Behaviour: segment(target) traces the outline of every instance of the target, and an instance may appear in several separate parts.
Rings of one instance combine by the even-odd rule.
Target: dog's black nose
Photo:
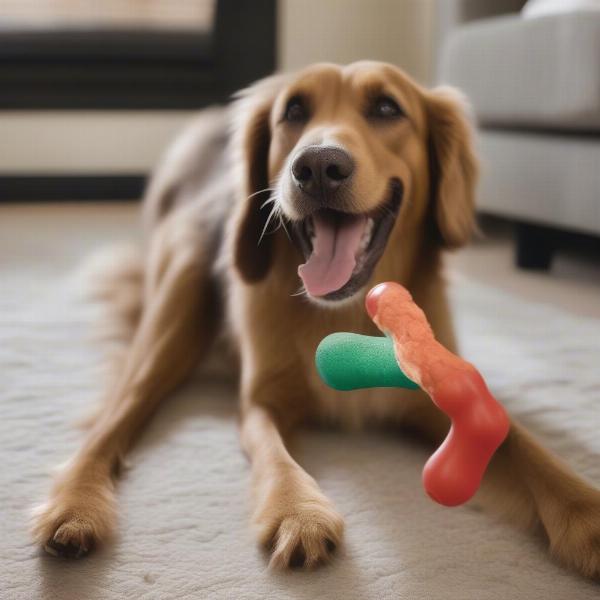
[[[304,192],[311,196],[326,196],[333,193],[352,177],[354,169],[354,163],[350,154],[341,148],[334,146],[311,145],[301,150],[294,159],[291,166],[292,174],[296,185]]]

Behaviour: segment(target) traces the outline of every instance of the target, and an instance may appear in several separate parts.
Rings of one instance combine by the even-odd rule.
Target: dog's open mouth
[[[329,209],[319,209],[301,221],[294,223],[294,238],[304,255],[306,262],[298,267],[298,273],[303,282],[305,290],[312,296],[327,300],[340,300],[351,296],[366,284],[377,262],[383,253],[400,207],[403,192],[401,184],[397,179],[391,182],[388,201],[374,211],[366,214],[355,214]]]

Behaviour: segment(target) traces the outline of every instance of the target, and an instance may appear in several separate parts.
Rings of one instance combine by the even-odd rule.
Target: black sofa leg
[[[516,227],[516,265],[520,268],[530,270],[547,270],[550,268],[554,252],[556,248],[556,241],[557,233],[551,229],[541,226],[522,223],[518,223]]]

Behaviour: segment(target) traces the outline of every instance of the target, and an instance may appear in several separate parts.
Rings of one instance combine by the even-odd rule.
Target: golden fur
[[[353,198],[355,210],[368,211],[383,203],[388,179],[396,176],[404,185],[404,200],[384,252],[368,284],[395,279],[407,287],[427,315],[439,340],[452,350],[456,346],[441,273],[443,249],[464,245],[475,227],[473,203],[477,169],[470,132],[460,97],[450,89],[424,90],[392,66],[376,63],[358,63],[345,67],[319,64],[293,76],[272,76],[241,93],[231,111],[214,110],[203,115],[175,145],[155,174],[144,204],[148,239],[137,276],[129,270],[114,278],[107,291],[132,319],[131,337],[119,371],[79,451],[57,477],[47,503],[38,509],[34,525],[35,540],[52,553],[77,557],[112,535],[116,518],[114,487],[120,459],[161,399],[179,383],[209,350],[218,334],[225,332],[240,360],[241,439],[251,464],[255,501],[254,519],[260,542],[270,548],[273,566],[315,565],[327,560],[343,537],[343,519],[312,478],[294,461],[285,444],[290,432],[308,422],[328,422],[351,428],[372,424],[413,428],[429,441],[440,442],[449,424],[424,394],[382,389],[340,394],[326,388],[317,378],[312,362],[318,340],[336,330],[377,333],[362,308],[363,292],[329,307],[297,294],[299,283],[296,271],[301,258],[282,228],[258,241],[268,213],[262,207],[275,185],[278,214],[294,216],[285,187],[289,156],[299,147],[332,138],[345,146],[359,166]],[[509,436],[493,460],[480,496],[481,501],[504,512],[513,522],[543,530],[554,557],[586,576],[600,576],[600,494],[547,452],[521,427],[514,422]],[[399,100],[407,116],[384,128],[367,123],[358,106],[367,92],[382,89]],[[287,98],[298,91],[310,95],[314,116],[304,128],[289,129],[278,120]],[[229,151],[221,149],[229,122],[234,127]],[[139,305],[131,301],[137,288]]]

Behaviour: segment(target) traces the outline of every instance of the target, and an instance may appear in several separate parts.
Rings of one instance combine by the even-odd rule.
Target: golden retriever
[[[116,300],[133,294],[140,304],[130,303],[131,339],[103,405],[78,452],[56,478],[49,499],[35,514],[35,540],[50,553],[77,558],[110,536],[116,524],[115,479],[121,459],[141,427],[159,403],[214,347],[221,333],[231,341],[240,364],[241,442],[251,461],[258,540],[270,549],[272,566],[314,566],[328,560],[343,536],[343,519],[312,477],[289,454],[285,441],[292,430],[309,423],[332,423],[346,427],[380,424],[414,429],[435,444],[447,434],[448,422],[423,393],[378,389],[341,394],[325,387],[313,368],[315,348],[324,336],[336,330],[378,334],[363,308],[364,292],[377,282],[395,280],[406,286],[427,315],[439,341],[452,350],[456,346],[441,273],[442,252],[466,243],[474,227],[474,194],[477,171],[470,130],[459,95],[448,88],[425,90],[392,65],[363,61],[344,67],[320,63],[296,74],[270,77],[241,92],[231,108],[206,111],[172,148],[153,178],[144,204],[147,241],[141,270],[114,279]],[[502,508],[513,521],[543,530],[553,556],[586,576],[600,575],[600,494],[547,452],[520,426],[513,422],[509,436],[490,465],[480,497]]]

